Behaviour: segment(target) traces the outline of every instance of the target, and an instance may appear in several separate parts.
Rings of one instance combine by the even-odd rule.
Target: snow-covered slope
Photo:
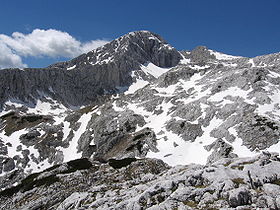
[[[146,86],[149,82],[150,81],[157,78],[172,68],[163,68],[159,67],[154,64],[150,62],[147,63],[143,65],[141,65],[139,70],[136,70],[132,71],[131,75],[134,81],[128,88],[128,90],[123,93],[126,94],[131,94],[138,90]]]
[[[125,61],[137,58],[137,65],[133,65],[124,72],[127,76],[121,76],[115,72],[111,76],[121,81],[130,78],[130,83],[123,82],[115,83],[114,92],[106,91],[91,101],[91,105],[71,107],[55,99],[54,95],[42,93],[35,103],[29,104],[13,97],[6,101],[1,112],[0,129],[0,172],[4,181],[13,172],[18,180],[23,174],[38,171],[59,163],[83,157],[88,157],[102,162],[114,159],[148,157],[161,159],[171,165],[194,163],[212,163],[222,158],[228,158],[252,156],[266,150],[273,152],[280,150],[280,110],[279,102],[280,96],[280,65],[279,54],[268,55],[251,58],[228,56],[203,47],[198,47],[192,51],[178,52],[159,37],[147,32],[131,33],[114,41],[108,45],[68,62],[52,65],[50,69],[59,68],[64,69],[68,72],[79,72],[83,67],[85,60],[95,62],[97,58],[99,64],[90,65],[95,67],[104,62],[114,68],[116,63],[123,64],[117,60]],[[89,60],[85,57],[94,54]],[[156,52],[148,54],[149,49]],[[75,92],[71,97],[77,97]],[[51,93],[56,91],[49,88]],[[119,50],[125,46],[123,52]],[[167,59],[172,55],[172,60]],[[141,43],[140,49],[137,43]]]
[[[231,60],[235,59],[242,58],[241,56],[235,56],[229,55],[219,52],[211,50],[209,50],[212,56],[213,54],[217,60]]]
[[[141,129],[145,127],[152,128],[156,135],[157,152],[150,151],[146,156],[159,158],[172,165],[191,163],[199,163],[204,164],[215,160],[221,156],[233,156],[246,157],[254,155],[263,150],[276,152],[280,150],[279,135],[279,86],[280,76],[276,68],[259,68],[241,67],[247,61],[239,61],[236,67],[230,67],[226,65],[219,66],[212,63],[204,64],[205,68],[198,69],[192,64],[178,66],[165,74],[155,82],[138,91],[134,96],[119,99],[120,107],[115,108],[117,112],[131,110],[136,114],[143,116],[146,123]],[[185,75],[186,72],[192,72],[191,75]]]

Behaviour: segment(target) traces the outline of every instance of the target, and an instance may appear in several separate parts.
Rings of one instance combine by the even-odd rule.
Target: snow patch
[[[8,144],[11,146],[7,146],[7,148],[8,152],[7,157],[14,158],[12,157],[18,156],[21,158],[23,158],[22,151],[25,150],[29,150],[30,154],[30,156],[33,155],[36,159],[39,158],[39,152],[33,147],[35,146],[27,146],[21,143],[20,138],[20,136],[27,133],[28,131],[25,129],[24,129],[17,131],[13,132],[10,136],[5,135],[3,130],[0,134],[0,140],[1,138],[4,143],[4,144]],[[37,166],[39,165],[31,159],[33,158],[30,158],[30,160],[27,165],[27,167],[23,170],[28,173],[33,172],[33,173],[43,169],[45,169],[45,167],[42,168]],[[22,148],[21,150],[17,150],[18,146],[21,146]],[[49,164],[45,166],[48,167],[49,167],[50,164]]]
[[[251,64],[251,67],[256,67],[256,66],[253,59],[251,59],[253,58],[249,59],[248,63]]]
[[[270,114],[271,114],[278,120],[280,120],[280,105],[279,107],[280,99],[280,90],[276,89],[269,95],[269,97],[271,100],[271,102],[266,104],[260,105],[258,105],[257,112],[259,114],[264,116],[271,117]],[[270,90],[271,87],[269,85],[265,86]]]
[[[81,124],[78,130],[74,132],[74,136],[72,140],[69,143],[69,144],[68,148],[62,149],[63,154],[64,158],[64,162],[67,162],[72,160],[81,158],[81,152],[79,153],[77,152],[78,142],[81,136],[86,130],[87,125],[91,118],[92,113],[89,113],[82,115],[81,118],[80,118],[77,123],[81,123]],[[67,127],[66,129],[68,129]]]
[[[247,90],[243,90],[237,87],[229,87],[229,88],[223,91],[221,91],[211,96],[208,100],[214,102],[224,102],[225,99],[224,98],[228,96],[239,97],[243,98],[245,102],[250,104],[254,104],[253,100],[251,99],[247,99],[247,95],[253,90],[251,89]]]
[[[67,70],[71,70],[76,68],[76,65],[74,65],[72,66],[67,68]]]
[[[191,65],[193,66],[188,66],[191,68],[195,70],[201,70],[209,68],[211,66],[207,65],[202,66],[196,65]]]
[[[242,58],[241,56],[235,56],[229,55],[215,51],[211,50],[209,50],[211,55],[214,55],[215,56],[217,60],[231,60],[235,59]]]
[[[138,90],[144,87],[149,84],[149,82],[142,79],[136,79],[136,83],[135,81],[131,86],[129,86],[128,90],[124,92],[125,95],[132,94],[136,92]]]
[[[228,129],[229,133],[235,136],[236,138],[234,142],[233,143],[227,142],[228,143],[233,147],[233,153],[237,154],[239,158],[240,157],[251,157],[259,153],[250,151],[247,147],[243,145],[242,139],[238,137],[238,134],[235,128],[233,127],[232,127]]]
[[[116,105],[116,101],[115,100],[112,104],[114,110],[118,112],[120,112],[124,111],[124,109]]]
[[[158,115],[154,115],[150,112],[146,111],[143,107],[135,104],[129,104],[128,108],[135,112],[137,114],[144,116],[147,123],[144,127],[148,127],[153,129],[159,139],[157,142],[157,147],[160,152],[148,152],[147,157],[152,158],[158,158],[163,160],[167,163],[172,166],[177,165],[183,165],[191,163],[205,164],[210,153],[204,149],[204,145],[209,143],[208,140],[209,140],[208,136],[204,138],[200,138],[194,142],[189,142],[185,141],[178,135],[166,130],[165,126],[168,121],[172,119],[171,114],[169,111],[173,104],[169,102],[160,105],[163,112]],[[213,126],[217,126],[217,122],[213,122],[209,128],[210,130]],[[178,145],[175,148],[174,143]],[[161,133],[160,135],[157,133]]]
[[[140,65],[142,66],[140,67],[142,71],[146,74],[151,75],[156,78],[157,78],[171,69],[172,68],[162,68],[157,66],[150,62],[144,65]]]

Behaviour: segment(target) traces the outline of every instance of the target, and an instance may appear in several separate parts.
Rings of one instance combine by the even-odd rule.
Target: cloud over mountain
[[[13,53],[11,49],[1,42],[0,43],[0,68],[18,67],[20,68],[25,67],[27,67],[27,65],[23,63],[21,57],[18,55],[14,53]]]
[[[24,34],[19,32],[15,32],[10,36],[4,34],[0,34],[0,68],[17,67],[26,67],[27,65],[22,62],[22,57],[59,57],[72,58],[81,54],[89,51],[103,45],[109,41],[103,39],[99,39],[86,42],[82,42],[78,40],[66,32],[61,31],[53,29],[44,30],[40,29],[34,29],[30,34]]]

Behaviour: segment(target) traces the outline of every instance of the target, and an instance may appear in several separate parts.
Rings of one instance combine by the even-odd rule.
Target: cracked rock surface
[[[171,167],[160,160],[152,159],[141,159],[123,164],[127,159],[120,160],[113,166],[119,165],[123,167],[114,168],[110,165],[84,159],[76,160],[48,169],[43,172],[31,175],[25,179],[17,186],[0,192],[0,208],[5,209],[140,209],[208,209],[213,208],[217,209],[224,208],[252,209],[263,208],[276,209],[280,207],[279,198],[280,181],[279,177],[280,171],[280,161],[278,154],[265,153],[251,158],[225,158],[206,166],[193,164],[184,166]]]

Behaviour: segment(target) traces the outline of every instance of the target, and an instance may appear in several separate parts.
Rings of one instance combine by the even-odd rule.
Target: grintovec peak
[[[15,71],[3,70],[0,73],[1,83],[0,89],[3,88],[2,94],[0,100],[0,107],[10,98],[15,98],[25,103],[34,104],[41,96],[39,92],[51,96],[68,107],[85,105],[94,101],[97,97],[106,93],[113,93],[117,91],[116,87],[128,87],[133,83],[131,75],[132,71],[140,69],[141,65],[148,63],[152,63],[158,67],[167,68],[175,66],[179,63],[182,58],[180,53],[176,49],[172,47],[159,36],[151,32],[143,31],[138,31],[129,33],[116,39],[105,45],[89,52],[81,55],[69,61],[53,64],[46,68],[38,69],[13,70]],[[19,89],[17,84],[21,84]]]

